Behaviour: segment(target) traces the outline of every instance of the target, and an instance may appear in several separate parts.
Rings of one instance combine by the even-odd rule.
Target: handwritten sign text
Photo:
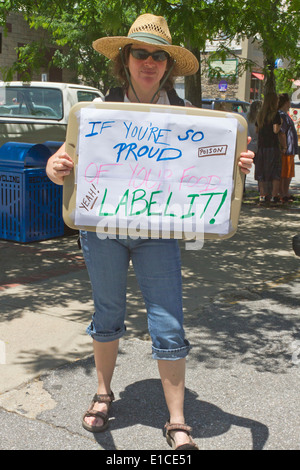
[[[157,232],[168,225],[177,233],[181,233],[186,223],[193,232],[201,224],[201,230],[222,234],[228,233],[229,228],[230,210],[237,125],[234,119],[168,113],[131,111],[122,112],[118,110],[104,109],[82,108],[80,116],[79,154],[77,173],[77,193],[75,221],[77,225],[116,227],[127,227],[131,224],[139,225],[141,230],[149,228],[149,223]]]

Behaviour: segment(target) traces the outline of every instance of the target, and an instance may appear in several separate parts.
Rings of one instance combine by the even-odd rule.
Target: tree
[[[46,0],[42,1],[36,0],[15,1],[5,0],[4,4],[0,4],[0,19],[4,25],[6,15],[10,12],[21,12],[32,28],[43,28],[48,32],[47,41],[51,41],[57,48],[53,59],[54,65],[72,69],[77,77],[82,77],[86,83],[99,87],[105,93],[108,87],[112,86],[112,79],[109,74],[108,61],[93,50],[92,45],[93,40],[106,35],[126,35],[131,24],[138,15],[151,11],[156,14],[165,16],[172,32],[173,43],[180,44],[183,40],[198,56],[200,49],[204,46],[206,37],[212,32],[212,27],[204,29],[203,24],[208,24],[204,21],[205,9],[207,2],[203,0],[173,1],[160,0],[156,1],[151,0],[147,1],[138,0],[134,2],[127,0],[94,0],[80,1],[70,0],[52,1]],[[45,43],[37,45],[32,44],[20,49],[19,61],[14,65],[19,71],[30,64],[33,71],[35,64],[40,64],[41,54],[48,47]],[[194,103],[198,103],[201,80],[200,73],[190,83],[190,94]]]
[[[51,47],[55,47],[56,51],[52,59],[54,65],[72,70],[74,75],[73,81],[81,79],[86,83],[100,88],[105,93],[108,87],[113,83],[109,73],[108,60],[96,52],[92,47],[92,42],[101,36],[119,34],[127,34],[127,26],[132,10],[135,17],[134,10],[129,6],[125,11],[122,6],[124,2],[117,0],[112,1],[94,0],[81,1],[69,0],[54,1],[44,0],[28,0],[24,1],[14,0],[5,0],[0,6],[0,24],[5,25],[5,19],[10,12],[20,12],[28,22],[31,28],[43,28],[47,33],[38,44],[34,43],[19,48],[19,59],[14,65],[14,71],[21,71],[29,66],[32,71],[41,64],[41,56]]]
[[[263,72],[265,76],[265,93],[268,91],[275,91],[276,87],[274,71],[275,67],[275,60],[278,58],[289,60],[289,69],[296,77],[300,75],[299,59],[300,1],[296,0],[222,0],[214,2],[215,13],[218,18],[220,30],[230,38],[236,37],[241,38],[246,37],[250,39],[258,41],[260,47],[264,55],[264,63]]]
[[[139,14],[150,12],[166,17],[171,30],[174,44],[185,44],[200,58],[200,52],[204,50],[206,40],[211,39],[222,32],[227,38],[246,38],[258,41],[264,54],[265,90],[275,89],[274,67],[276,58],[286,58],[290,61],[289,70],[296,77],[300,75],[298,38],[300,23],[300,0],[134,0],[58,0],[1,0],[0,5],[0,23],[5,24],[6,15],[13,11],[21,12],[32,28],[44,28],[57,50],[53,60],[56,66],[72,68],[76,77],[82,77],[85,82],[99,87],[105,92],[112,83],[108,70],[108,61],[93,50],[91,45],[93,40],[106,35],[127,35],[128,30],[133,21]],[[196,106],[201,98],[201,68],[197,75],[186,80],[187,96]],[[32,44],[30,57],[33,66],[38,49],[36,45]],[[28,46],[23,61],[28,65]],[[231,54],[220,47],[219,53],[224,57],[224,53]],[[39,47],[48,48],[45,43]],[[22,66],[22,56],[18,66]],[[252,67],[246,61],[244,65]]]

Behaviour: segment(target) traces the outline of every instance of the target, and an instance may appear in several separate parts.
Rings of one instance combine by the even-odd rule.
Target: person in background
[[[261,108],[258,113],[256,122],[258,131],[258,147],[255,162],[255,178],[258,182],[260,197],[260,203],[266,202],[267,190],[268,183],[271,182],[272,184],[271,203],[277,203],[281,201],[279,196],[280,190],[281,166],[281,155],[278,136],[281,126],[281,119],[278,110],[278,98],[277,94],[273,92],[268,92],[265,97]]]
[[[102,432],[107,428],[109,408],[114,398],[111,385],[117,357],[119,340],[125,334],[126,290],[126,283],[129,261],[132,261],[137,278],[144,297],[147,310],[149,330],[151,336],[153,357],[157,362],[169,414],[169,418],[165,426],[167,442],[176,450],[194,450],[198,449],[191,437],[191,428],[185,423],[184,412],[185,372],[186,357],[190,349],[190,345],[184,334],[181,283],[181,265],[178,241],[174,239],[164,239],[98,238],[97,233],[81,231],[81,243],[92,286],[95,310],[91,323],[87,330],[93,339],[95,362],[98,380],[98,388],[90,407],[84,415],[82,423],[84,428],[91,432]],[[115,62],[115,69],[122,86],[114,94],[115,101],[136,102],[171,105],[178,102],[173,90],[172,81],[174,77],[194,74],[198,68],[198,61],[192,53],[183,47],[173,45],[165,18],[147,14],[138,17],[130,29],[127,37],[107,37],[96,40],[92,45],[96,50]],[[46,170],[50,179],[58,184],[63,184],[64,177],[70,174],[74,166],[72,159],[65,151],[65,143],[48,161]],[[248,151],[241,153],[238,164],[242,172],[248,173],[252,165],[253,153]],[[112,101],[112,89],[108,96]],[[138,364],[141,358],[136,358]]]
[[[248,134],[251,138],[251,140],[249,144],[248,145],[248,149],[250,150],[256,155],[258,147],[258,133],[256,124],[258,112],[259,112],[262,106],[262,101],[260,100],[255,100],[251,103],[250,108],[248,114],[247,113],[246,118],[248,125]],[[255,163],[255,156],[254,158],[254,165]]]
[[[294,157],[298,150],[298,141],[297,132],[293,121],[288,113],[290,106],[290,99],[287,93],[279,94],[278,110],[282,120],[282,124],[279,135],[282,159],[282,165],[280,185],[280,191],[282,202],[290,202],[294,200],[289,191],[291,181],[295,174]]]
[[[258,113],[261,108],[262,104],[262,100],[255,100],[251,103],[249,111],[245,116],[246,119],[248,124],[248,135],[251,139],[250,143],[248,145],[248,149],[254,153],[254,165],[255,163],[255,157],[257,152],[258,146],[258,133],[256,124],[257,116]],[[244,184],[244,190],[245,188],[245,183]],[[246,182],[246,176],[245,178],[245,182]]]

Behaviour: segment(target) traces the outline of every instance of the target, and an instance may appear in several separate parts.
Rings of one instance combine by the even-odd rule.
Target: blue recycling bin
[[[51,182],[46,174],[45,168],[48,159],[62,143],[48,142],[41,144],[35,144],[15,142],[7,142],[0,147],[0,238],[25,243],[53,238],[64,234],[64,224],[62,216],[62,187]]]

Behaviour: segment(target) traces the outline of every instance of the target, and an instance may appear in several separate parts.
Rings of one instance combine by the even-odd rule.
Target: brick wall
[[[16,48],[22,44],[26,44],[45,37],[46,32],[40,28],[40,30],[30,29],[29,25],[26,23],[21,14],[13,13],[7,19],[7,32],[6,34],[1,26],[0,29],[0,34],[1,38],[0,43],[0,80],[3,80],[3,76],[2,69],[9,69],[17,59],[17,55]],[[57,71],[59,70],[52,69],[51,75],[55,78],[50,81],[61,81],[66,82],[73,81],[71,72],[67,70]],[[32,75],[32,80],[41,80],[41,73],[47,73],[47,69],[41,67],[40,71]],[[19,77],[15,73],[14,80],[18,80]],[[48,72],[48,79],[49,81],[51,79]]]
[[[238,95],[239,85],[239,77],[235,83],[231,83],[228,79],[228,87],[226,93],[219,90],[219,80],[215,79],[209,79],[205,76],[202,80],[202,97],[205,98],[236,99]]]

